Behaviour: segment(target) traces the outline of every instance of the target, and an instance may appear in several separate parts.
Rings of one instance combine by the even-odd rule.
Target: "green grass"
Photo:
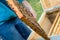
[[[43,11],[40,1],[41,0],[27,0],[31,5],[34,10],[36,11],[37,15],[37,21],[41,15]]]

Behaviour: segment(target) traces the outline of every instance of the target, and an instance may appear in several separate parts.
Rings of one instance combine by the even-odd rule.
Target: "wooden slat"
[[[59,26],[60,18],[58,18],[57,22],[52,33],[52,35],[56,35],[54,34],[58,31],[56,30],[59,30]]]
[[[54,6],[60,5],[60,0],[49,0],[52,8]]]
[[[50,0],[40,0],[42,5],[44,9],[50,8],[51,6],[50,2],[48,1]]]
[[[52,33],[55,25],[59,16],[60,12],[58,12],[56,17],[54,21],[48,34],[48,36],[51,36]]]
[[[44,30],[46,33],[47,34],[48,34],[52,24],[51,23],[47,16],[45,16],[45,17],[41,25],[41,26]]]
[[[60,33],[60,21],[57,29],[55,35],[59,35]]]
[[[40,36],[36,33],[33,31],[30,35],[27,40],[35,40],[39,38],[41,38],[41,36]]]
[[[44,10],[50,8],[54,6],[60,5],[60,0],[41,0],[41,4],[43,5]]]

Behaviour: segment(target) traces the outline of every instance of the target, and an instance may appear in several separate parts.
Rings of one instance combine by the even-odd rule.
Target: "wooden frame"
[[[44,11],[49,8],[59,5],[60,5],[60,0],[40,0],[41,3],[43,7]],[[48,34],[48,36],[51,36],[53,34],[51,33],[55,31],[57,27],[55,26],[58,24],[56,24],[59,17],[60,12],[57,12],[57,15],[52,25],[51,24],[51,28]],[[45,15],[46,15],[46,14],[45,13]],[[41,20],[42,20],[42,19],[41,18]],[[41,23],[40,24],[41,26]]]
[[[48,34],[48,36],[51,36],[54,28],[56,25],[60,12],[58,12],[56,17],[54,21]]]

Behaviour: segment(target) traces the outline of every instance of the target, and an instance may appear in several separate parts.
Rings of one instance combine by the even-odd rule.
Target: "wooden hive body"
[[[59,5],[60,5],[60,0],[40,0],[41,3],[44,11],[41,16],[39,21],[38,22],[44,30],[48,36],[56,35],[60,34],[60,12],[56,12],[49,14],[46,13],[45,10],[52,7]],[[30,39],[31,40],[35,40],[40,37],[38,34],[34,33],[32,33],[36,35],[34,36],[33,34]]]

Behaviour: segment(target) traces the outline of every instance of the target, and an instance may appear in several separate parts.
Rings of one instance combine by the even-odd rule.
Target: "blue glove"
[[[10,20],[4,23],[5,24],[0,25],[0,40],[2,39],[3,40],[25,40],[15,27],[14,20]]]
[[[5,21],[10,19],[11,18],[16,17],[16,16],[13,11],[10,10],[10,9],[0,2],[0,25],[4,23]]]
[[[28,37],[31,32],[32,31],[28,28],[26,26],[22,21],[17,18],[16,17],[15,13],[12,11],[2,3],[0,1],[0,39],[7,40],[27,40]],[[14,20],[14,18],[15,18],[15,19]]]

